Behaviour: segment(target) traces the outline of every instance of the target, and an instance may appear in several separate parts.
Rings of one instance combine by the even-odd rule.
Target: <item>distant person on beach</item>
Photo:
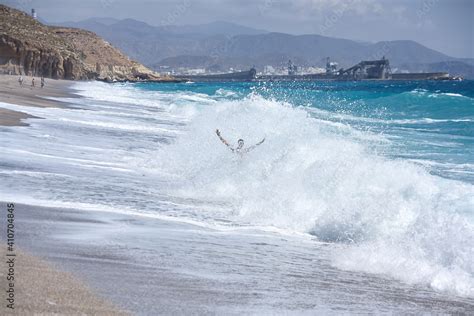
[[[31,88],[34,88],[35,86],[35,80],[36,79],[32,78]]]
[[[20,76],[18,80],[20,86],[22,86],[23,82],[23,78],[20,74]]]
[[[45,80],[44,77],[41,77],[41,88],[43,88],[45,84]]]
[[[219,129],[216,129],[216,133],[219,138],[222,142],[224,144],[234,153],[238,153],[238,154],[242,155],[249,152],[254,149],[265,141],[265,137],[259,142],[252,146],[245,148],[244,147],[244,140],[240,138],[237,142],[237,147],[235,148],[228,143],[221,135]]]

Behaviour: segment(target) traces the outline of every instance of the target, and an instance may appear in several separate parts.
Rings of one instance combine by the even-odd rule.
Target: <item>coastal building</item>
[[[206,70],[203,68],[195,68],[191,69],[187,69],[186,74],[193,75],[197,75],[206,73]]]
[[[36,20],[37,19],[37,15],[35,10],[33,7],[31,10],[31,14],[32,18]]]

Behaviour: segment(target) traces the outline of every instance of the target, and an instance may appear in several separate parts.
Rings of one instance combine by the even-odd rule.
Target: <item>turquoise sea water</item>
[[[246,98],[249,94],[254,93],[269,99],[288,103],[294,107],[304,107],[313,117],[341,123],[359,130],[382,135],[391,141],[390,146],[385,148],[383,153],[392,157],[410,159],[430,167],[430,172],[446,177],[474,183],[474,80],[460,81],[391,81],[337,82],[235,82],[176,84],[137,84],[140,89],[152,91],[173,92],[189,92],[214,96],[219,96],[223,99],[233,100]]]

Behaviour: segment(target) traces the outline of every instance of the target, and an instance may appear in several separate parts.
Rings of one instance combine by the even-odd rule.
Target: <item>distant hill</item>
[[[189,34],[214,35],[225,35],[229,36],[240,35],[252,35],[268,33],[268,31],[257,29],[252,28],[229,22],[221,21],[216,21],[211,23],[196,25],[187,25],[179,26],[175,25],[162,27],[171,32],[177,34]]]
[[[302,66],[325,66],[327,56],[338,63],[340,67],[347,68],[363,60],[378,59],[384,56],[390,60],[393,69],[412,70],[417,65],[424,65],[433,71],[443,71],[445,63],[457,61],[456,74],[470,77],[472,72],[470,68],[472,60],[454,58],[426,47],[414,41],[386,41],[371,43],[314,35],[294,35],[264,31],[226,22],[216,22],[199,25],[175,26],[165,26],[155,27],[139,21],[128,19],[105,24],[96,19],[89,19],[69,26],[78,26],[96,32],[135,59],[154,69],[162,67],[174,68],[181,67],[192,67],[220,69],[236,68],[245,69],[255,66],[260,69],[265,65],[284,66],[290,58],[295,64]]]
[[[120,20],[112,18],[92,18],[76,22],[70,21],[58,23],[54,23],[51,25],[72,27],[88,29],[94,31],[102,26],[106,26],[114,28],[118,27],[122,30],[129,28],[129,31],[140,28],[140,32],[155,33],[188,34],[198,34],[201,36],[224,35],[228,36],[241,35],[253,35],[267,33],[269,32],[267,31],[248,27],[234,23],[223,21],[217,21],[205,24],[191,25],[178,25],[152,26],[144,22],[133,19],[128,19]]]
[[[91,18],[78,22],[71,21],[63,22],[56,25],[61,26],[68,26],[72,27],[81,28],[80,26],[82,25],[97,24],[107,25],[111,25],[120,21],[119,19],[105,17],[103,18]],[[47,22],[41,21],[44,24],[48,24]],[[55,25],[57,24],[51,23],[51,25]]]

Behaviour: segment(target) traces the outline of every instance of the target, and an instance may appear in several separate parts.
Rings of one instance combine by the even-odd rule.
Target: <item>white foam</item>
[[[461,97],[466,97],[462,95],[463,94],[453,93],[441,93],[441,94],[446,96]]]
[[[458,93],[443,93],[438,90],[434,93],[430,93],[428,90],[424,89],[415,89],[410,92],[412,94],[423,96],[427,96],[431,98],[436,98],[445,96],[449,97],[453,97],[470,98],[468,97]]]
[[[218,200],[231,205],[226,216],[236,221],[314,234],[323,241],[349,243],[345,253],[335,254],[334,262],[340,267],[390,275],[408,282],[428,284],[436,289],[472,297],[474,262],[472,247],[474,240],[472,217],[474,213],[474,189],[472,185],[432,176],[425,169],[407,161],[386,159],[370,152],[370,140],[358,138],[358,132],[347,133],[348,126],[343,126],[344,137],[320,121],[310,118],[305,110],[252,95],[244,100],[229,102],[223,101],[215,106],[202,109],[187,128],[188,132],[177,139],[175,144],[160,149],[157,161],[146,161],[146,165],[178,176],[183,182],[169,194],[196,199]],[[241,159],[230,152],[213,133],[219,127],[223,136],[233,144],[241,137],[250,145],[266,137],[265,143]],[[397,257],[402,263],[394,266],[392,258]],[[405,250],[395,252],[395,246]]]

